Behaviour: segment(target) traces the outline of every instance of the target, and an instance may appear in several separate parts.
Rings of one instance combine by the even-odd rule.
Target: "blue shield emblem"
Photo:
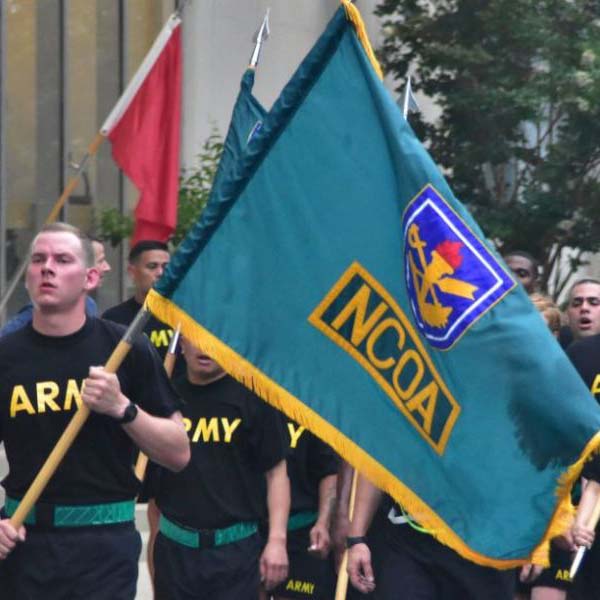
[[[412,310],[418,327],[431,346],[443,350],[450,348],[467,330],[478,319],[502,298],[516,284],[494,256],[434,188],[429,184],[407,206],[403,219],[403,230],[406,282]]]

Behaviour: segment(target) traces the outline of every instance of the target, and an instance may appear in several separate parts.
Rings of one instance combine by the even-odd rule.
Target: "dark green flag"
[[[248,143],[261,130],[263,120],[267,112],[253,95],[252,91],[255,75],[255,69],[248,68],[242,77],[239,93],[233,110],[230,125],[224,143],[223,151],[213,183],[211,193],[213,197],[219,194],[223,181],[231,172],[236,162],[242,155]]]

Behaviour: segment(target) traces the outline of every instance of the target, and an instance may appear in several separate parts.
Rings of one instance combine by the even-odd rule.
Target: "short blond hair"
[[[70,224],[63,222],[54,222],[43,226],[34,238],[30,247],[30,255],[36,238],[43,233],[68,233],[72,234],[80,240],[84,262],[87,268],[95,267],[95,253],[90,238],[78,228]]]
[[[561,325],[561,313],[554,301],[549,296],[535,292],[529,296],[532,302],[537,309],[545,318],[551,331],[554,332],[559,332]]]

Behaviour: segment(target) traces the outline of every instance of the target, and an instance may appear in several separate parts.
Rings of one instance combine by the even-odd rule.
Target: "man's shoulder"
[[[94,322],[99,331],[105,331],[111,334],[116,335],[120,337],[127,331],[127,326],[123,324],[102,316],[103,317],[94,317]]]
[[[27,322],[21,327],[10,332],[0,337],[0,370],[7,368],[11,365],[22,364],[25,356],[30,355],[31,349],[35,347],[35,342],[32,338],[31,326],[31,322]]]
[[[215,403],[227,405],[234,405],[245,412],[249,410],[253,412],[261,408],[264,403],[256,394],[228,374],[210,383],[203,385],[192,384],[184,373],[172,381],[175,388],[184,398],[190,399],[202,397],[210,398],[211,403]]]
[[[567,349],[567,354],[570,356],[578,356],[592,352],[600,352],[600,333],[592,336],[587,337],[576,340],[569,345]]]
[[[0,330],[0,338],[10,334],[22,328],[31,322],[33,313],[33,305],[30,303],[20,309],[19,312],[9,319],[5,325]]]
[[[130,316],[137,314],[139,307],[133,297],[108,309],[102,313],[101,317],[115,322],[126,324],[131,320]]]
[[[29,338],[28,330],[31,328],[31,320],[30,320],[22,324],[23,325],[19,327],[7,332],[0,337],[0,351],[1,351],[12,346],[16,343],[19,342],[19,343]]]

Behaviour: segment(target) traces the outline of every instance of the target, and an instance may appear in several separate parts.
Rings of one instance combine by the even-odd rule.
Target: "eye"
[[[519,268],[520,269],[516,269],[515,274],[520,278],[525,278],[530,276],[530,272],[525,269]]]

